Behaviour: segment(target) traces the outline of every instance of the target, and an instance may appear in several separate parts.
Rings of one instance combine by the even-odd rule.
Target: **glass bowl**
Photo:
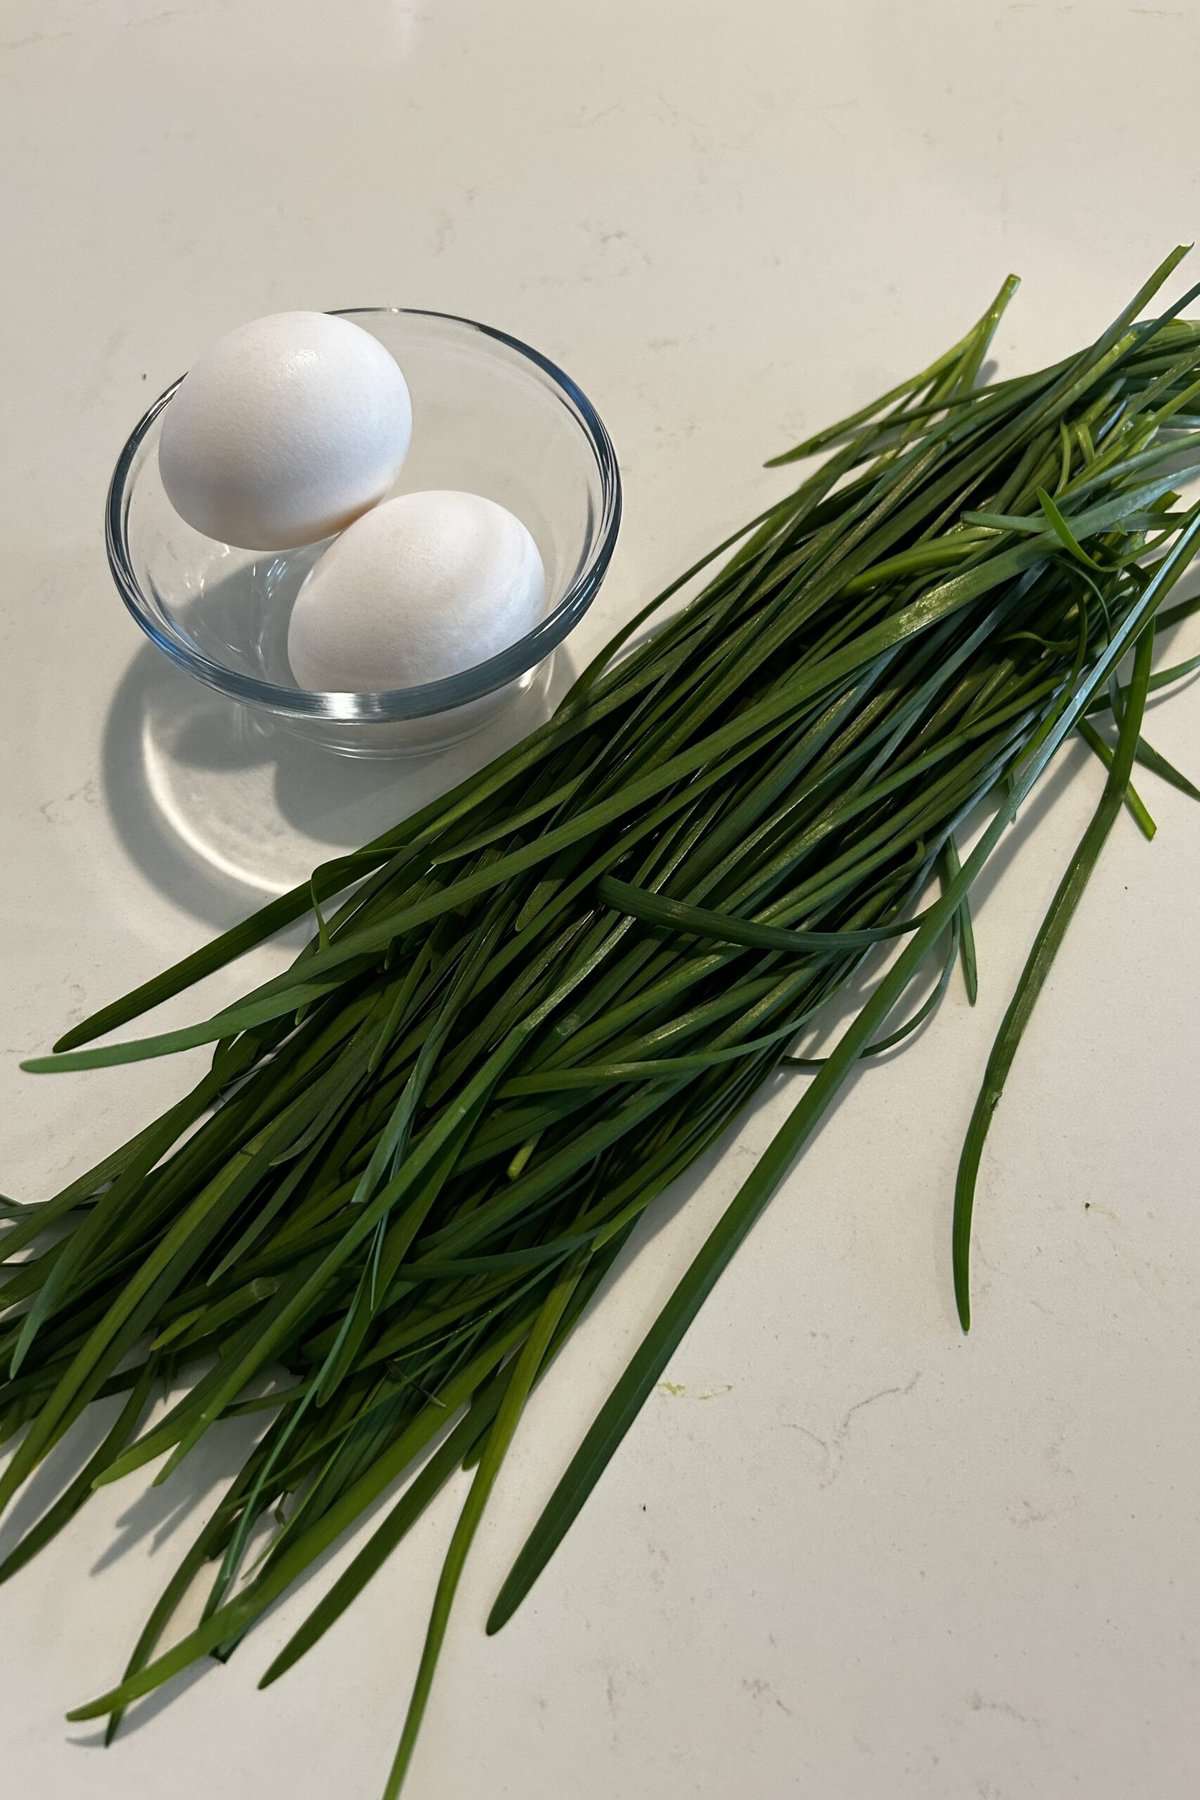
[[[515,696],[548,679],[552,653],[587,611],[603,580],[618,536],[622,488],[613,445],[595,408],[569,376],[534,349],[499,330],[456,316],[410,309],[368,308],[340,313],[376,336],[394,354],[409,384],[413,406],[413,444],[393,493],[448,487],[476,492],[504,505],[525,523],[538,544],[546,572],[547,612],[533,630],[488,660],[435,683],[375,693],[318,692],[300,687],[291,675],[286,649],[290,611],[302,581],[329,539],[282,552],[244,551],[202,536],[173,511],[160,480],[157,450],[163,414],[179,385],[178,380],[152,404],[127,441],[114,468],[105,514],[109,565],[123,601],[151,642],[181,668],[232,699],[271,714],[278,723],[348,755],[365,756],[423,752],[457,740],[482,727]]]

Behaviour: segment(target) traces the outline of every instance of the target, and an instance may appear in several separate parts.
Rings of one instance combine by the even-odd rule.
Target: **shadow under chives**
[[[212,1659],[206,1659],[190,1666],[179,1675],[129,1708],[123,1716],[117,1742],[134,1735],[149,1725],[185,1692],[220,1665]],[[106,1748],[105,1737],[108,1720],[102,1720],[98,1726],[81,1734],[69,1735],[66,1740],[71,1747],[90,1750]]]
[[[347,1556],[368,1538],[383,1513],[389,1511],[451,1432],[460,1414],[455,1414],[394,1480],[356,1519],[348,1532],[328,1546],[246,1629],[246,1638],[252,1642],[258,1630],[282,1608],[290,1605],[296,1608],[294,1623],[297,1627],[329,1585],[320,1581],[334,1559]],[[204,1655],[143,1697],[130,1703],[123,1716],[119,1735],[124,1737],[149,1724],[200,1679],[225,1665],[242,1649],[240,1638],[227,1656]],[[202,1569],[181,1602],[175,1620],[168,1625],[154,1655],[162,1654],[180,1635],[179,1614],[190,1614],[188,1629],[198,1616],[196,1597],[206,1584]],[[103,1748],[105,1725],[102,1721],[98,1729],[67,1740],[78,1748]],[[144,1620],[139,1616],[129,1622],[129,1643],[118,1652],[122,1669]],[[266,1662],[255,1666],[252,1679],[256,1684]],[[460,1472],[450,1480],[461,1483],[469,1479]],[[92,1691],[100,1690],[105,1677],[101,1675]],[[110,1682],[120,1672],[119,1667],[108,1678]],[[452,1529],[452,1512],[446,1530]],[[402,1543],[393,1554],[403,1553]]]
[[[50,1452],[21,1491],[0,1524],[0,1561],[8,1556],[28,1531],[58,1499],[60,1495],[82,1471],[113,1425],[127,1396],[117,1395],[91,1406]],[[0,1461],[5,1464],[24,1436],[24,1429],[5,1446]]]
[[[156,1554],[216,1489],[221,1496],[248,1456],[271,1415],[266,1411],[258,1415],[222,1420],[208,1430],[187,1457],[160,1488],[152,1485],[157,1466],[154,1462],[132,1473],[130,1481],[143,1484],[130,1506],[117,1522],[117,1532],[92,1566],[91,1575],[98,1575],[150,1538],[150,1554]]]

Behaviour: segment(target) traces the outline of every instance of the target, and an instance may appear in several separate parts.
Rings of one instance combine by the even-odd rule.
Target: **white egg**
[[[545,574],[539,550],[525,525],[503,506],[473,493],[438,490],[412,493],[386,501],[353,524],[318,558],[298,593],[289,626],[288,653],[294,675],[301,687],[330,692],[376,692],[422,684],[467,670],[512,644],[535,626],[546,608]]]
[[[199,357],[165,410],[159,447],[159,470],[169,501],[187,522],[210,537],[244,548],[276,550],[315,541],[344,527],[383,497],[395,480],[407,454],[412,428],[411,402],[405,378],[389,351],[370,333],[348,320],[316,312],[295,311],[266,316],[231,331]]]

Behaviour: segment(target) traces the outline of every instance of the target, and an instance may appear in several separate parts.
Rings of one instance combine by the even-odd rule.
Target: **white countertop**
[[[760,460],[938,352],[1016,268],[1026,281],[997,342],[1004,368],[1030,367],[1098,332],[1171,244],[1195,232],[1200,189],[1192,137],[1200,16],[1186,5],[607,0],[596,7],[540,1],[6,0],[0,22],[0,161],[6,187],[0,657],[5,883],[1,1188],[39,1198],[133,1129],[187,1072],[165,1063],[56,1081],[20,1076],[15,1058],[235,917],[326,849],[366,837],[434,777],[407,764],[363,769],[270,744],[250,757],[229,712],[162,668],[120,608],[105,571],[100,510],[115,451],[145,402],[222,328],[270,310],[392,302],[456,310],[509,327],[560,360],[596,399],[621,451],[628,514],[612,577],[580,636],[583,652],[687,560],[781,489]],[[1182,1800],[1200,1788],[1199,1213],[1197,1190],[1200,809],[1146,776],[1160,835],[1149,846],[1121,819],[1028,1034],[988,1144],[979,1199],[975,1331],[964,1341],[953,1322],[948,1251],[952,1173],[987,1048],[1036,923],[1101,785],[1098,766],[1077,749],[1051,778],[979,910],[980,1005],[970,1013],[956,983],[934,1031],[853,1086],[719,1287],[534,1596],[500,1638],[483,1637],[485,1608],[579,1433],[787,1102],[766,1104],[660,1225],[534,1399],[470,1562],[411,1780],[421,1799],[1063,1800]],[[136,1478],[102,1493],[58,1543],[0,1594],[0,1737],[4,1792],[28,1800],[375,1799],[394,1747],[454,1503],[448,1494],[316,1654],[263,1696],[253,1683],[319,1586],[273,1613],[233,1661],[140,1711],[109,1754],[61,1714],[112,1679],[205,1501],[192,1463],[148,1502]],[[1200,769],[1200,693],[1154,706],[1152,739],[1195,776]]]

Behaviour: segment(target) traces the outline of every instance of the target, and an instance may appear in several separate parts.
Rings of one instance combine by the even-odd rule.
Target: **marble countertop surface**
[[[20,1075],[16,1058],[294,879],[313,859],[360,841],[486,749],[479,741],[436,765],[352,765],[280,740],[248,741],[227,706],[165,667],[122,611],[105,571],[101,506],[116,450],[145,403],[230,324],[274,309],[392,303],[457,311],[511,328],[568,367],[597,401],[621,452],[628,513],[612,575],[571,650],[580,659],[664,580],[782,488],[761,461],[939,352],[1014,268],[1025,278],[996,346],[1008,371],[1050,359],[1098,332],[1170,246],[1195,231],[1200,178],[1190,141],[1200,16],[1186,5],[714,0],[423,0],[5,0],[0,25],[6,395],[0,488],[0,837],[6,858],[0,1188],[24,1198],[49,1193],[178,1091],[184,1070],[164,1062],[55,1082]],[[1200,1041],[1200,810],[1148,777],[1157,841],[1120,820],[1030,1029],[988,1143],[978,1204],[976,1329],[964,1340],[953,1319],[948,1250],[953,1167],[987,1050],[1036,924],[1100,789],[1099,769],[1081,748],[1060,759],[978,908],[980,999],[972,1013],[956,983],[933,1031],[853,1084],[703,1312],[545,1579],[501,1637],[481,1630],[496,1586],[593,1410],[788,1103],[781,1093],[750,1115],[735,1145],[657,1215],[640,1253],[535,1396],[470,1561],[411,1780],[419,1800],[1068,1800],[1182,1800],[1200,1790],[1196,1692],[1200,1663],[1200,1249],[1195,1102]],[[0,1721],[5,1791],[28,1800],[374,1800],[390,1762],[454,1505],[448,1494],[317,1653],[262,1696],[254,1682],[306,1603],[279,1607],[233,1660],[142,1709],[108,1754],[62,1713],[109,1682],[237,1447],[230,1437],[147,1501],[136,1480],[104,1490],[62,1539],[0,1595]],[[1194,776],[1200,771],[1200,700],[1194,690],[1153,708],[1153,741]]]

